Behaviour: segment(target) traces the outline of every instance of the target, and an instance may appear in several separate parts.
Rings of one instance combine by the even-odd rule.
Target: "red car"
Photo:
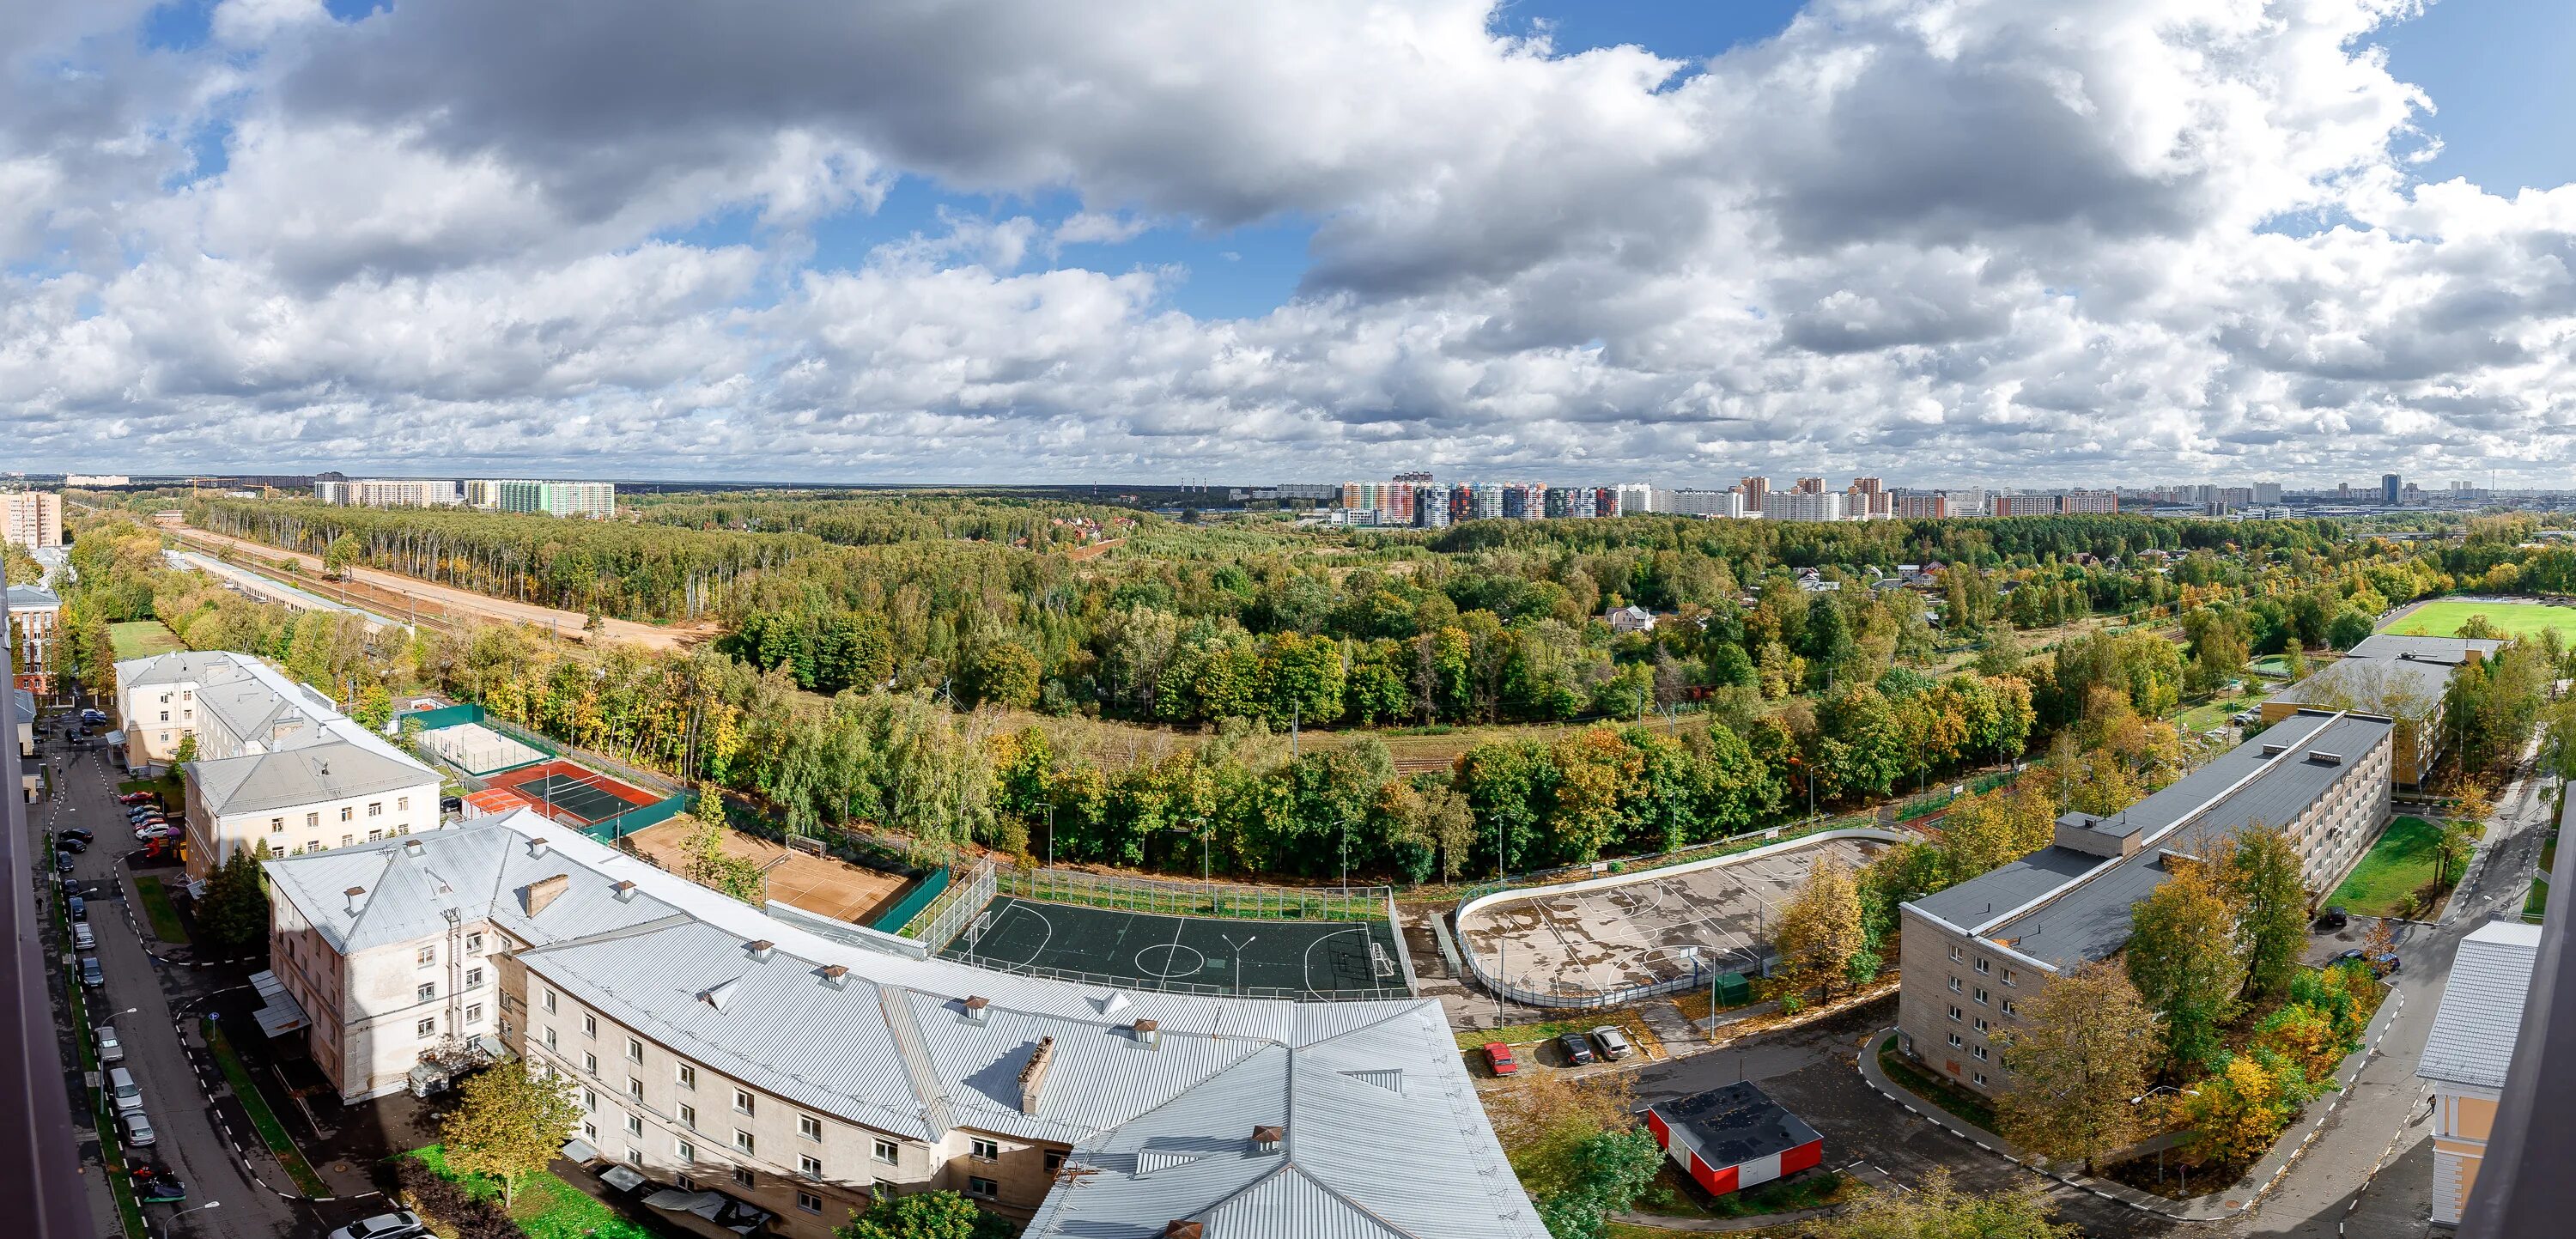
[[[1487,1043],[1483,1048],[1493,1074],[1497,1076],[1507,1076],[1516,1074],[1518,1067],[1517,1061],[1508,1046],[1502,1043]]]
[[[131,806],[148,802],[157,802],[158,798],[156,794],[148,791],[139,791],[120,795],[117,798],[120,803]]]

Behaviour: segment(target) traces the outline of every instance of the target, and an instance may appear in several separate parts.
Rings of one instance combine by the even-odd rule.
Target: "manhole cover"
[[[340,1162],[332,1164],[332,1169],[336,1172],[348,1172],[351,1168],[349,1164],[345,1162]]]

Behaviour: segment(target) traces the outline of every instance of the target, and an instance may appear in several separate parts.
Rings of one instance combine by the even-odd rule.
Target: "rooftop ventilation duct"
[[[365,887],[352,886],[344,891],[347,909],[353,916],[361,911],[361,898],[365,893]]]
[[[2305,758],[2309,763],[2322,766],[2340,766],[2344,760],[2341,754],[2321,752],[2310,752]]]
[[[968,1023],[981,1026],[987,1022],[990,1000],[981,996],[969,996],[961,1002],[960,1008],[963,1019]]]
[[[775,945],[772,941],[763,939],[750,942],[747,948],[754,961],[765,963],[771,959],[775,952]]]
[[[824,984],[836,990],[845,989],[849,970],[846,966],[834,964],[826,966],[819,970],[819,974]]]
[[[1279,1151],[1284,1142],[1285,1132],[1284,1126],[1272,1125],[1256,1126],[1251,1138],[1253,1144],[1260,1152],[1269,1153]]]
[[[631,902],[639,890],[636,883],[630,880],[622,880],[613,884],[611,888],[613,896],[620,902]]]
[[[720,1013],[725,1011],[731,999],[739,988],[739,977],[729,979],[716,985],[701,993],[698,997]]]
[[[1038,1116],[1042,1089],[1052,1061],[1056,1041],[1051,1036],[1041,1037],[1018,1077],[1021,1113],[1033,1117]]]
[[[527,847],[531,858],[542,858],[547,854],[550,841],[542,836],[528,840]]]
[[[406,837],[403,844],[403,850],[406,855],[415,858],[421,857],[425,852],[425,847],[419,839]]]
[[[1201,1222],[1177,1219],[1168,1222],[1163,1233],[1164,1239],[1203,1239],[1203,1227]]]
[[[556,874],[531,882],[525,889],[527,915],[532,917],[540,914],[568,889],[569,877],[564,874]]]
[[[1132,1026],[1133,1036],[1138,1044],[1147,1049],[1158,1049],[1160,1043],[1159,1022],[1151,1019],[1138,1019]]]

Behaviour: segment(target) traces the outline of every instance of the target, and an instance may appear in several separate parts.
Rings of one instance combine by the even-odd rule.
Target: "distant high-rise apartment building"
[[[1618,516],[1623,510],[1620,503],[1620,490],[1614,487],[1592,488],[1592,494],[1595,516],[1606,518]]]
[[[1744,493],[1740,486],[1724,490],[1656,489],[1652,496],[1653,512],[1687,515],[1740,518],[1747,515]]]
[[[126,475],[88,475],[72,474],[65,477],[65,485],[72,487],[121,487],[130,485],[130,477]]]
[[[1953,515],[1948,496],[1936,493],[1898,495],[1894,500],[1893,516],[1903,519],[1947,518]]]
[[[2046,494],[2002,494],[1994,496],[1992,503],[1992,514],[1997,517],[2007,517],[2055,514],[2057,510],[2057,496]]]
[[[2380,481],[2380,500],[2383,504],[2394,506],[2401,502],[2402,477],[2398,474],[2390,473],[2383,475]]]
[[[1796,492],[1806,494],[1820,494],[1825,493],[1825,480],[1821,477],[1801,477],[1796,480],[1795,488]]]
[[[2059,496],[2058,512],[2065,514],[2116,514],[2119,510],[2118,495],[2114,490],[2076,490]]]
[[[1845,519],[1844,502],[1846,497],[1843,493],[1802,489],[1768,496],[1762,515],[1763,520],[1836,522]]]
[[[0,494],[0,538],[30,549],[63,546],[61,495],[51,491],[15,490]]]
[[[324,480],[315,481],[315,497],[320,501],[341,506],[398,507],[454,506],[460,502],[456,483],[447,480],[373,479]]]
[[[1741,479],[1739,484],[1745,497],[1746,506],[1750,513],[1761,513],[1765,510],[1769,489],[1767,477],[1749,476]]]
[[[1505,507],[1508,490],[1504,485],[1492,483],[1479,483],[1472,488],[1471,501],[1472,520],[1500,519],[1506,516]]]
[[[1425,528],[1446,528],[1451,522],[1448,490],[1435,486],[1424,486],[1414,492],[1412,522],[1415,526]]]
[[[611,518],[615,512],[614,483],[602,482],[520,480],[477,480],[464,483],[465,502],[473,506],[511,512],[597,519]]]
[[[2253,486],[2254,502],[2266,505],[2281,503],[2283,489],[2282,484],[2277,482],[2258,482]]]
[[[1623,484],[1616,488],[1618,511],[1622,514],[1650,513],[1661,510],[1655,503],[1655,488],[1647,483],[1639,482]]]

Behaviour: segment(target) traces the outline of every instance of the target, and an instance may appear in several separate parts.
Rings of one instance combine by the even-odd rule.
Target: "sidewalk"
[[[2283,1131],[2265,1157],[2241,1180],[2226,1191],[2178,1201],[2112,1181],[2078,1173],[2061,1172],[1990,1131],[1976,1127],[1889,1079],[1877,1064],[1877,1049],[1895,1029],[1883,1029],[1869,1038],[1855,1057],[1860,1076],[1873,1088],[1928,1121],[1989,1152],[2075,1188],[2143,1212],[2182,1221],[2213,1222],[2244,1214],[2272,1189],[2314,1141],[2347,1100],[2405,1002],[2404,991],[2392,990],[2363,1034],[2361,1045],[2339,1066],[2335,1074],[2337,1090],[2309,1106],[2299,1121]]]

